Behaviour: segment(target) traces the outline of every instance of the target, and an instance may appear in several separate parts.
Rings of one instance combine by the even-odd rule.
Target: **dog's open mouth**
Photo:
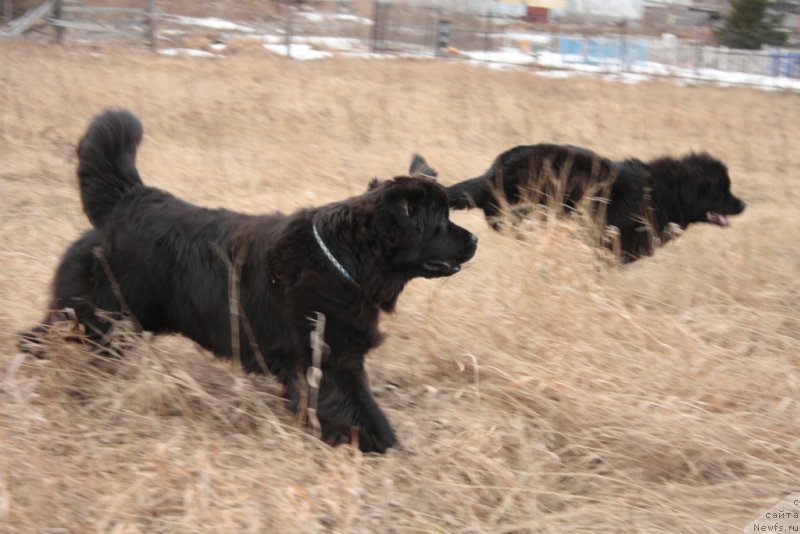
[[[730,223],[728,216],[720,213],[714,212],[707,212],[707,218],[708,222],[722,226],[728,226]]]
[[[461,265],[445,260],[429,260],[422,263],[422,267],[431,274],[440,275],[449,275],[460,271]]]

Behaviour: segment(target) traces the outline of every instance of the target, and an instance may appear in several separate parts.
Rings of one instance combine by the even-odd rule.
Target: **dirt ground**
[[[456,62],[390,59],[294,62],[248,47],[224,60],[168,58],[137,49],[70,47],[0,42],[0,513],[2,532],[527,532],[741,532],[747,523],[800,486],[800,180],[800,94],[680,84],[664,81],[630,85],[594,78],[549,79],[523,71],[497,71]],[[477,213],[454,213],[451,218],[480,235],[479,253],[463,272],[447,280],[414,280],[400,297],[397,313],[382,320],[389,339],[367,359],[377,398],[395,427],[404,449],[379,456],[325,446],[299,427],[278,398],[272,378],[246,376],[182,339],[139,339],[126,359],[106,362],[67,344],[53,343],[48,361],[35,361],[16,351],[13,333],[40,320],[48,300],[48,284],[61,253],[89,225],[81,210],[76,186],[74,146],[91,116],[109,105],[131,107],[146,126],[138,163],[144,180],[204,206],[223,206],[249,212],[298,209],[360,193],[371,178],[403,174],[414,151],[424,153],[446,183],[480,174],[498,153],[514,145],[547,141],[583,145],[612,157],[652,157],[706,149],[729,164],[736,193],[748,202],[748,209],[724,229],[699,224],[646,260],[622,268],[588,246],[576,221],[551,221],[508,235],[491,232]]]

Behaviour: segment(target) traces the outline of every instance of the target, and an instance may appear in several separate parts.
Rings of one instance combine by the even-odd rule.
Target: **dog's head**
[[[683,158],[681,162],[686,172],[685,176],[680,185],[680,197],[682,206],[685,211],[689,223],[696,222],[706,222],[726,227],[729,223],[728,216],[740,214],[746,207],[746,203],[731,193],[731,181],[726,166],[719,160],[707,154],[691,154]]]
[[[447,196],[443,187],[433,180],[422,177],[398,177],[382,182],[373,179],[367,195],[375,206],[375,231],[385,251],[391,268],[402,273],[405,278],[422,277],[431,278],[449,276],[459,271],[462,264],[472,258],[476,251],[478,237],[450,221]]]

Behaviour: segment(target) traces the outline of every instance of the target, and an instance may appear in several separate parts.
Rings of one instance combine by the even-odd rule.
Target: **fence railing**
[[[43,20],[54,29],[56,42],[63,44],[69,37],[99,39],[103,37],[117,39],[141,39],[143,36],[154,50],[156,46],[156,27],[157,13],[155,7],[155,0],[139,0],[138,5],[122,6],[83,5],[79,0],[47,0],[27,12],[16,20],[10,20],[11,4],[8,0],[4,4],[4,19],[8,22],[0,33],[10,37],[16,37],[29,30]],[[135,0],[130,1],[135,4]]]
[[[156,18],[155,0],[148,0],[141,2],[139,7],[99,6],[86,6],[75,0],[54,0],[52,15],[49,22],[56,28],[56,38],[59,43],[63,43],[66,39],[68,30],[74,30],[83,35],[90,34],[92,38],[100,38],[105,37],[138,39],[144,37],[154,50],[156,46]]]
[[[470,58],[490,58],[494,62],[504,62],[502,56],[486,54],[502,48],[512,48],[531,55],[531,59],[525,63],[533,65],[546,53],[558,54],[561,66],[589,66],[610,72],[645,71],[655,75],[690,71],[698,74],[704,71],[734,72],[743,74],[800,79],[800,51],[779,49],[754,51],[739,50],[688,43],[673,39],[660,39],[627,34],[603,36],[531,32],[507,31],[500,27],[503,19],[433,8],[428,5],[400,4],[377,0],[373,3],[373,22],[370,50],[374,51],[406,53],[411,51],[438,54],[444,49],[462,51]],[[481,57],[476,52],[484,52]]]
[[[752,51],[686,44],[674,42],[666,43],[656,40],[639,37],[606,37],[552,36],[553,43],[550,48],[577,63],[604,65],[614,69],[625,71],[652,64],[675,68],[698,71],[705,69],[768,76],[780,76],[800,79],[800,51],[776,49]]]
[[[401,25],[396,26],[381,18],[376,18],[371,47],[372,51],[407,52],[412,49],[437,54],[444,48],[459,50],[474,58],[474,52],[490,52],[503,48],[512,48],[531,55],[532,59],[527,63],[535,65],[544,52],[559,55],[564,66],[590,66],[610,72],[649,71],[653,74],[669,74],[679,70],[696,72],[711,70],[756,75],[800,79],[800,51],[778,49],[751,51],[676,42],[663,42],[659,39],[631,36],[615,36],[605,37],[540,33],[523,34],[519,32],[491,31],[484,29],[457,27],[445,19],[428,21],[424,26]],[[493,56],[493,62],[503,62],[502,57]]]
[[[294,55],[293,42],[305,45],[330,38],[325,49],[335,54],[334,38],[339,37],[366,51],[394,54],[448,55],[498,63],[523,64],[538,67],[687,76],[702,79],[721,79],[724,72],[777,79],[777,85],[784,86],[783,79],[800,79],[800,51],[779,49],[755,51],[736,50],[689,43],[673,38],[661,39],[623,33],[615,35],[586,35],[556,32],[519,30],[519,23],[507,18],[487,16],[444,8],[433,3],[417,4],[376,0],[357,16],[348,13],[351,7],[339,0],[317,4],[313,10],[290,2],[281,7],[273,4],[238,13],[237,20],[249,24],[248,37],[253,38],[261,33],[265,39],[279,39],[286,44],[286,54]],[[5,35],[19,35],[32,18],[46,16],[59,42],[69,39],[127,38],[144,39],[156,48],[156,22],[169,26],[177,16],[157,16],[154,0],[130,0],[132,7],[87,6],[76,0],[49,0],[39,6],[38,11],[5,27]],[[184,27],[162,31],[161,40],[172,42],[176,36],[185,35]],[[740,75],[738,83],[764,83]],[[220,36],[223,42],[232,35]]]

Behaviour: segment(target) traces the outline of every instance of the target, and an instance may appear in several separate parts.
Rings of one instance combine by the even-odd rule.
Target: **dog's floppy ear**
[[[421,176],[430,178],[434,178],[438,176],[438,172],[436,170],[429,166],[425,159],[420,154],[414,154],[409,169],[409,174],[412,176]]]
[[[407,191],[402,191],[397,194],[388,196],[387,198],[389,205],[394,213],[401,218],[405,219],[409,217],[413,214],[414,210],[413,206],[416,201],[415,196]]]
[[[384,201],[386,205],[394,207],[399,215],[410,216],[414,214],[415,210],[414,206],[425,199],[427,194],[427,188],[422,184],[433,182],[435,185],[435,180],[420,176],[398,176],[382,182],[375,178],[369,182],[368,192],[374,190],[380,186],[383,190]]]
[[[390,184],[390,186],[386,192],[385,201],[395,215],[401,219],[407,219],[415,214],[417,210],[415,206],[425,198],[425,192],[418,182],[419,179],[410,177],[400,176],[385,183]]]
[[[397,206],[400,212],[406,216],[410,216],[410,209],[408,199],[404,198],[402,198],[397,201]]]
[[[397,207],[399,212],[407,217],[410,213],[410,210],[408,200],[407,198],[390,193],[386,198]],[[381,183],[378,178],[374,178],[369,182],[367,191],[371,191],[379,187]]]

